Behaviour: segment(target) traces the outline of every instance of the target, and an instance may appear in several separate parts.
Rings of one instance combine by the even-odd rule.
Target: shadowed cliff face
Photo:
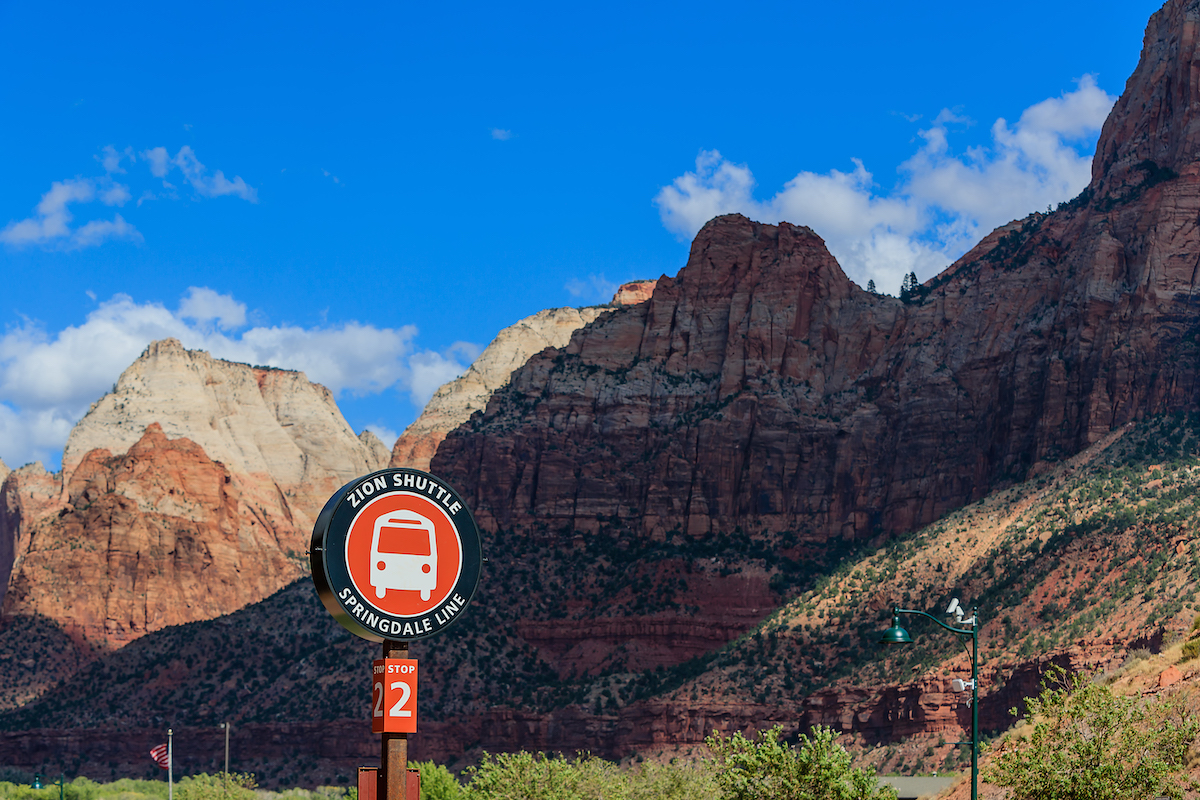
[[[662,278],[648,303],[614,312],[575,334],[565,350],[536,355],[489,404],[485,413],[455,431],[440,448],[430,467],[457,485],[489,528],[595,531],[598,518],[660,538],[675,530],[694,538],[717,530],[794,531],[811,544],[835,538],[862,539],[909,530],[1080,449],[1131,418],[1196,404],[1197,310],[1193,297],[1200,205],[1196,103],[1196,3],[1170,3],[1150,21],[1146,52],[1099,142],[1096,177],[1081,197],[1051,215],[1036,214],[998,230],[923,289],[913,303],[867,293],[848,280],[817,235],[804,227],[762,225],[735,215],[715,218],[698,234],[686,266],[674,279]]]

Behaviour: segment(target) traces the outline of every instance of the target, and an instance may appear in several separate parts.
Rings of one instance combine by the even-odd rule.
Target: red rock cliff
[[[113,458],[106,450],[91,450],[76,467],[66,488],[67,500],[56,513],[24,527],[0,617],[40,616],[55,620],[76,638],[108,646],[120,646],[148,632],[168,626],[221,615],[261,599],[302,574],[306,531],[296,528],[281,497],[264,496],[187,439],[168,440],[156,423],[125,454]],[[5,486],[19,489],[11,477]]]
[[[763,225],[735,215],[715,218],[700,232],[679,275],[660,279],[650,301],[612,313],[576,333],[567,348],[534,356],[490,402],[486,411],[450,435],[431,464],[456,484],[488,527],[594,530],[600,516],[659,537],[675,528],[695,538],[716,530],[793,530],[814,544],[833,538],[859,539],[911,529],[1028,473],[1035,465],[1076,453],[1111,429],[1141,415],[1197,405],[1198,313],[1194,296],[1200,196],[1200,84],[1196,55],[1197,4],[1171,1],[1151,20],[1142,61],[1104,128],[1092,183],[1080,198],[1051,215],[1037,214],[999,229],[922,290],[912,303],[865,293],[848,280],[814,231],[789,224]]]

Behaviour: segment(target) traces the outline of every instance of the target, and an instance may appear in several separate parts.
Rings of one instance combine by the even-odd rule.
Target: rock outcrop
[[[21,534],[22,520],[32,521],[48,517],[59,507],[60,486],[58,480],[46,471],[39,461],[24,466],[9,473],[0,485],[0,578],[5,579],[0,584],[0,603],[5,599],[8,578],[24,539]]]
[[[63,455],[63,472],[68,478],[89,451],[100,448],[119,456],[140,440],[149,424],[158,423],[169,438],[187,437],[200,446],[210,459],[221,462],[229,471],[276,483],[294,506],[313,518],[331,493],[354,477],[381,467],[378,457],[349,427],[327,388],[310,382],[299,372],[240,364],[213,358],[207,352],[186,350],[176,339],[154,342],[120,377],[114,391],[97,402],[71,432]]]
[[[223,615],[266,596],[303,574],[307,531],[295,525],[289,505],[274,486],[265,487],[243,479],[237,480],[224,465],[209,458],[200,446],[186,438],[168,439],[158,423],[152,423],[139,441],[118,457],[102,449],[91,450],[75,467],[65,488],[66,502],[52,515],[28,515],[37,521],[22,527],[16,561],[0,611],[2,617],[39,616],[57,621],[65,631],[87,641],[114,647],[162,627]]]
[[[543,310],[502,330],[464,374],[440,387],[425,407],[418,419],[408,426],[394,445],[390,462],[393,467],[410,467],[427,470],[432,457],[448,432],[464,422],[474,413],[483,409],[492,393],[507,382],[513,370],[521,366],[534,354],[545,349],[564,346],[574,331],[594,320],[610,309],[606,307],[560,308]]]
[[[391,453],[386,445],[370,430],[364,430],[358,437],[366,454],[366,458],[370,472],[387,467],[391,457]]]
[[[657,281],[649,280],[640,280],[626,283],[620,286],[614,296],[612,304],[618,306],[635,305],[650,299]]]
[[[304,573],[307,542],[315,516],[327,498],[349,479],[385,466],[389,451],[372,433],[355,436],[326,389],[310,382],[300,373],[222,361],[170,339],[153,343],[70,433],[60,475],[50,475],[35,464],[8,474],[0,489],[0,618],[43,615],[76,639],[100,647],[115,647],[161,627],[222,615],[261,599]]]

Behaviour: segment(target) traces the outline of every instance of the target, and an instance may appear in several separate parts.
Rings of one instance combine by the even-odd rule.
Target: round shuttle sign
[[[482,560],[478,528],[460,496],[440,478],[414,469],[387,469],[359,478],[343,487],[326,504],[315,523],[310,551],[313,580],[322,603],[338,622],[358,636],[372,641],[421,639],[438,633],[459,617],[476,592]]]

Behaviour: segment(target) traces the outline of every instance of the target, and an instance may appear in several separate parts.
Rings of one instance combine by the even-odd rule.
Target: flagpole
[[[167,750],[168,766],[168,777],[169,787],[168,800],[173,800],[173,773],[172,730],[168,728],[168,746]]]

